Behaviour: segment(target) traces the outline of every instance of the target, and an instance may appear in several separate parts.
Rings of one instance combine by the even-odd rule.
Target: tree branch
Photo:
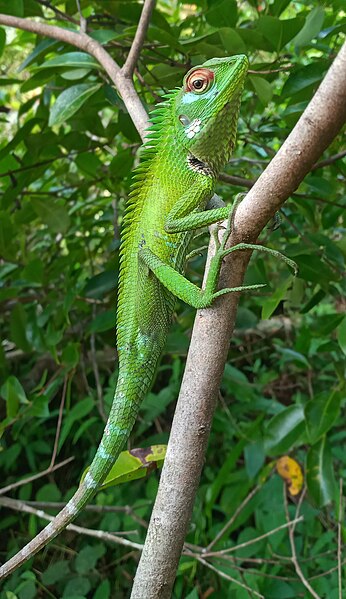
[[[134,123],[142,138],[144,138],[145,132],[148,125],[148,117],[146,111],[141,102],[135,89],[131,78],[125,77],[120,67],[105,49],[99,43],[84,32],[77,33],[60,27],[45,24],[23,18],[0,14],[0,24],[21,29],[33,33],[58,40],[71,45],[92,55],[100,64],[103,67],[120,94],[129,113]]]
[[[96,538],[109,542],[140,550],[142,549],[142,545],[128,540],[114,534],[98,530],[78,526],[71,524],[67,528],[67,529],[75,532]],[[55,517],[48,514],[42,510],[36,509],[20,501],[6,497],[0,497],[0,505],[17,511],[32,514],[49,521],[53,521]]]
[[[239,294],[232,294],[219,299],[211,309],[197,311],[184,377],[172,426],[170,438],[158,492],[149,527],[147,537],[135,578],[131,599],[166,599],[170,597],[186,533],[191,516],[195,497],[204,460],[213,413],[231,336],[234,326]],[[287,198],[297,187],[338,132],[346,119],[346,44],[344,44],[316,93],[284,144],[254,185],[237,209],[234,221],[234,228],[230,241],[232,245],[241,242],[254,242],[263,228]],[[234,252],[225,263],[220,275],[220,287],[235,287],[241,285],[249,258],[249,252]]]
[[[64,466],[75,459],[72,455],[71,457],[59,463],[54,465],[50,465],[47,469],[38,473],[27,477],[0,489],[0,496],[14,489],[24,485],[37,479],[47,475]]]
[[[311,586],[308,581],[305,577],[300,566],[297,556],[295,544],[294,535],[295,525],[288,528],[288,532],[290,543],[292,555],[291,559],[298,577],[302,583],[312,596],[316,599],[322,599],[314,590]],[[284,495],[284,504],[287,523],[291,523],[288,509],[287,490],[285,485],[283,489]],[[305,493],[302,493],[299,501],[297,507],[295,517],[296,519],[299,515],[301,503]]]
[[[156,0],[145,0],[141,15],[133,42],[125,62],[122,68],[123,75],[127,78],[132,78],[144,41],[150,21],[151,15],[155,5]]]

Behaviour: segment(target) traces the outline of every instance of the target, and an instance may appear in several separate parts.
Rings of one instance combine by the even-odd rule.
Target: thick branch
[[[222,297],[210,310],[200,310],[197,314],[181,390],[172,426],[169,444],[157,496],[148,531],[147,538],[137,572],[131,599],[166,599],[170,597],[180,556],[191,515],[204,459],[214,409],[232,332],[239,298],[238,294]],[[291,193],[293,193],[325,149],[331,142],[346,120],[346,43],[329,70],[323,82],[286,141],[237,209],[231,241],[232,246],[240,241],[253,242],[267,223]],[[220,283],[222,287],[241,286],[249,257],[248,252],[239,252],[231,255],[221,272]]]
[[[119,66],[105,49],[95,40],[83,32],[79,33],[75,32],[56,26],[44,24],[27,19],[0,14],[0,24],[11,27],[13,27],[55,39],[71,45],[92,55],[100,64],[105,70],[119,92],[130,115],[134,123],[142,138],[144,138],[145,132],[148,125],[148,116],[135,90],[132,79],[124,76]]]

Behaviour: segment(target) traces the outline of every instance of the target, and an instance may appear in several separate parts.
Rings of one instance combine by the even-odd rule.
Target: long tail
[[[135,377],[129,373],[124,373],[124,369],[120,373],[110,414],[100,443],[87,475],[72,498],[53,520],[41,532],[0,568],[0,580],[12,573],[16,568],[23,564],[54,538],[72,522],[90,500],[102,483],[119,455],[124,444],[128,438],[135,422],[140,404],[151,383],[150,377]]]

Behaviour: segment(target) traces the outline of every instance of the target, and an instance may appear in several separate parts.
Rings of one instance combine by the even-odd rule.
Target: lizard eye
[[[190,120],[186,115],[182,114],[178,116],[180,123],[184,126],[188,126],[190,124]]]
[[[184,83],[184,91],[193,92],[199,94],[205,92],[211,85],[214,79],[214,73],[208,69],[202,68],[198,68],[188,74]]]

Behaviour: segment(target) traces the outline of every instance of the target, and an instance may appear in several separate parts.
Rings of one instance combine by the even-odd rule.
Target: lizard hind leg
[[[216,298],[226,293],[253,290],[263,285],[254,285],[223,289],[217,292],[217,288],[220,268],[224,252],[219,252],[212,258],[206,282],[205,288],[201,289],[182,275],[171,266],[167,264],[147,247],[141,249],[139,253],[139,257],[153,273],[161,283],[165,287],[174,295],[189,305],[197,309],[208,308]]]

